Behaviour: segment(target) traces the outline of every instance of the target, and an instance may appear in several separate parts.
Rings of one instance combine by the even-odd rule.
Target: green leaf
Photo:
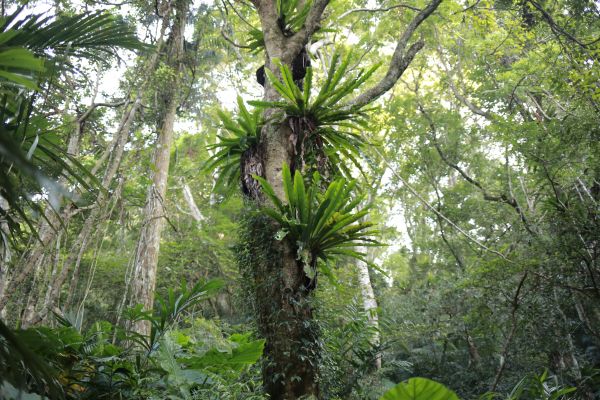
[[[400,383],[385,393],[379,400],[459,400],[458,396],[452,391],[441,384],[431,380],[423,378],[412,378],[407,381]]]

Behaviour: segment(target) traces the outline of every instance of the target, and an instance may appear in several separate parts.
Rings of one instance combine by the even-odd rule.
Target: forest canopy
[[[600,4],[592,0],[206,0],[84,0],[2,0],[0,12],[0,399],[350,399],[415,400],[455,399],[590,400],[600,398]]]

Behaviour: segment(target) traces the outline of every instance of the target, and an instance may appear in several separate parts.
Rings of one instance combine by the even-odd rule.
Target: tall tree
[[[184,33],[189,6],[189,0],[177,0],[173,2],[174,20],[166,46],[166,64],[168,68],[166,75],[166,80],[162,82],[157,94],[159,99],[158,110],[159,116],[157,121],[158,129],[158,134],[153,161],[153,172],[152,183],[148,188],[143,220],[135,257],[135,264],[132,279],[132,287],[131,304],[143,304],[144,308],[149,310],[153,308],[160,240],[166,216],[165,201],[172,143],[174,136],[174,125],[177,111],[181,98],[180,84],[184,65]],[[150,325],[148,321],[141,321],[133,328],[141,334],[150,334]]]
[[[256,218],[248,218],[247,233],[241,238],[246,242],[243,249],[250,254],[241,260],[250,269],[253,277],[260,333],[267,339],[263,369],[263,379],[266,390],[272,399],[288,399],[306,396],[320,397],[318,378],[319,341],[310,300],[311,291],[306,284],[308,277],[298,244],[288,236],[279,241],[273,238],[278,230],[278,225]],[[265,49],[265,69],[274,74],[276,80],[286,70],[291,71],[288,82],[293,79],[300,88],[304,74],[306,47],[322,25],[329,0],[316,0],[311,3],[264,0],[252,0],[258,12]],[[243,187],[248,197],[263,207],[273,206],[252,178],[252,174],[264,177],[278,199],[284,202],[289,201],[282,175],[282,169],[301,170],[308,161],[309,153],[299,152],[296,144],[305,140],[300,136],[311,133],[311,124],[319,123],[309,116],[303,120],[309,126],[299,127],[290,115],[281,116],[279,108],[269,107],[264,112],[264,122],[257,147],[243,154],[241,167]],[[386,73],[381,80],[346,104],[346,110],[357,110],[375,100],[392,88],[424,44],[423,40],[410,41],[421,23],[433,13],[442,1],[434,0],[423,9],[419,10],[400,36]],[[265,83],[264,99],[268,102],[277,102],[282,97],[271,76]],[[303,23],[295,28],[293,12],[304,16]]]

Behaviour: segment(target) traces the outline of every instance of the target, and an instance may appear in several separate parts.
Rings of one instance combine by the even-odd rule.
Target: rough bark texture
[[[253,279],[257,315],[260,334],[266,338],[263,366],[263,385],[272,400],[308,397],[320,398],[318,379],[318,339],[310,301],[310,292],[304,288],[305,275],[302,263],[297,258],[295,244],[286,240],[278,241],[273,238],[277,229],[272,223],[259,219],[249,220],[249,235],[243,240],[252,256],[245,260],[243,268],[251,268]],[[263,127],[257,153],[243,158],[242,172],[259,170],[273,188],[279,198],[284,199],[281,171],[284,164],[291,165],[293,156],[292,131],[286,121],[274,118],[276,110],[266,110],[264,120],[271,121]],[[277,71],[271,60],[277,58],[290,67],[293,61],[303,49],[309,36],[300,37],[299,33],[291,37],[286,37],[278,26],[275,2],[268,0],[257,4],[265,38],[267,57],[265,65],[272,71]],[[249,197],[260,204],[268,206],[256,185],[244,181]],[[276,100],[279,96],[267,81],[265,88],[265,99]],[[320,6],[322,10],[328,1],[317,1],[313,6]],[[320,13],[312,18],[320,18]]]
[[[189,4],[188,0],[178,0],[175,4],[176,15],[167,44],[167,63],[171,68],[173,75],[171,82],[165,82],[159,96],[164,103],[160,105],[163,109],[158,122],[160,126],[154,157],[154,171],[152,183],[148,190],[144,212],[144,218],[137,247],[132,286],[131,304],[142,304],[144,309],[151,310],[153,306],[160,241],[165,219],[165,199],[169,169],[171,147],[174,134],[173,130],[179,99],[178,95],[180,78],[182,71],[184,51],[184,30]],[[140,321],[133,327],[139,334],[150,335],[150,325],[148,321]]]
[[[296,399],[306,396],[320,397],[318,382],[318,357],[320,350],[318,338],[318,329],[313,319],[313,314],[308,291],[304,288],[305,276],[301,262],[297,259],[294,245],[286,240],[280,241],[273,240],[278,228],[270,219],[249,212],[243,226],[241,241],[242,245],[238,251],[239,263],[245,276],[252,287],[260,334],[266,339],[263,364],[263,384],[271,399]]]

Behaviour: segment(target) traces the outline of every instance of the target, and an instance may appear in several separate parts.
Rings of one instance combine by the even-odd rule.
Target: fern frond
[[[256,177],[264,192],[273,202],[276,208],[262,208],[264,214],[277,221],[288,234],[293,243],[299,243],[300,247],[309,251],[313,261],[317,259],[324,261],[333,258],[337,255],[347,255],[364,260],[365,255],[349,248],[357,246],[377,246],[381,245],[374,237],[380,233],[376,230],[370,229],[374,224],[367,222],[359,222],[367,216],[369,211],[368,207],[358,211],[353,211],[364,198],[351,196],[355,185],[355,181],[347,181],[341,178],[331,182],[323,195],[317,196],[318,191],[315,187],[315,183],[321,179],[317,176],[313,178],[313,182],[307,190],[303,176],[296,170],[293,180],[289,167],[283,164],[282,175],[285,199],[279,199],[270,185],[264,178]]]

